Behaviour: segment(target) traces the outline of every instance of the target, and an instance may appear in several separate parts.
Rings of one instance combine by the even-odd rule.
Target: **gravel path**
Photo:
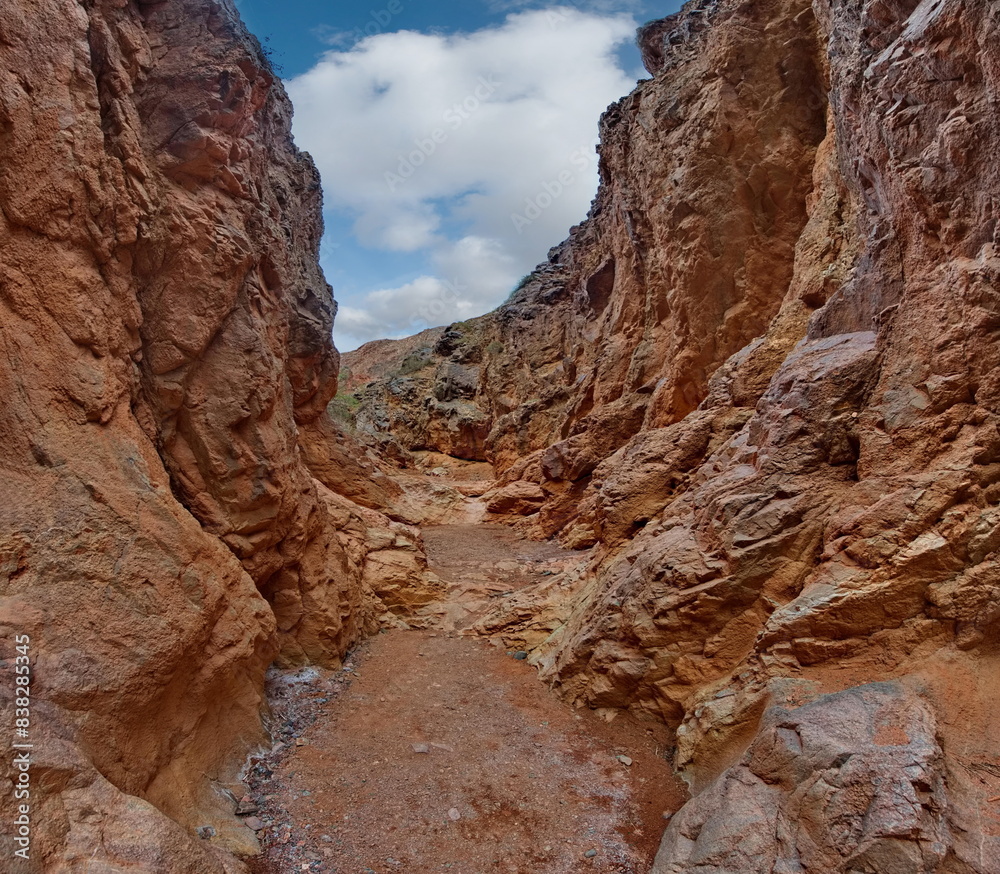
[[[574,872],[641,874],[648,872],[668,815],[685,800],[668,761],[669,732],[658,723],[638,723],[624,715],[608,724],[587,710],[575,711],[554,697],[536,677],[534,669],[483,640],[440,631],[391,631],[364,644],[337,674],[312,670],[293,676],[274,674],[270,690],[282,743],[273,754],[256,764],[251,802],[267,853],[252,866],[256,874],[310,871],[334,874],[431,874],[570,874]],[[444,575],[469,573],[470,562],[557,560],[546,545],[512,543],[506,533],[451,526],[426,539],[432,562]]]

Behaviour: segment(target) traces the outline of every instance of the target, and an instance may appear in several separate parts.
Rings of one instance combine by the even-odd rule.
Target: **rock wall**
[[[696,795],[666,835],[656,874],[762,871],[1000,872],[1000,771],[996,764],[997,577],[1000,570],[1000,275],[997,172],[1000,3],[965,0],[779,1],[703,0],[639,33],[643,55],[653,76],[602,119],[601,189],[590,215],[504,308],[452,330],[454,353],[440,348],[434,384],[447,384],[449,365],[478,359],[480,378],[470,397],[490,431],[483,447],[502,475],[490,506],[526,517],[537,533],[591,551],[588,573],[510,598],[480,629],[532,650],[532,659],[567,698],[596,708],[650,713],[678,727],[677,765]],[[842,712],[851,713],[850,730],[836,728]]]
[[[261,722],[263,673],[273,660],[335,662],[384,609],[368,589],[372,530],[391,530],[419,573],[419,537],[338,497],[314,480],[300,453],[299,431],[315,426],[336,388],[338,357],[330,339],[335,304],[316,262],[321,229],[319,179],[311,161],[290,142],[290,104],[255,40],[245,31],[230,1],[2,0],[0,7],[0,430],[0,631],[5,680],[0,690],[5,736],[13,718],[14,635],[30,635],[32,659],[31,861],[14,870],[208,872],[243,870],[226,850],[253,852],[254,835],[232,816],[231,790],[248,753],[266,739]],[[0,819],[14,822],[12,787],[5,771],[0,790]],[[0,852],[11,865],[14,839],[5,825]]]
[[[808,0],[782,0],[777,4],[744,4],[730,13],[705,2],[687,14],[696,33],[657,75],[607,111],[600,121],[600,189],[589,215],[495,314],[453,326],[438,342],[425,372],[375,382],[364,397],[372,419],[387,423],[402,442],[490,460],[502,471],[549,449],[551,482],[579,482],[638,430],[679,421],[707,395],[709,377],[726,360],[766,330],[789,286],[796,243],[805,224],[816,151],[825,134],[826,108],[823,61],[814,29],[800,24],[811,16]],[[477,425],[480,439],[442,440],[440,435],[470,430]],[[703,22],[716,15],[733,21],[710,29]],[[344,360],[353,371],[356,352]]]

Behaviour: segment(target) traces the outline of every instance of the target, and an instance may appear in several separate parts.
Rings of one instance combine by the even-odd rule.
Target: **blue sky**
[[[372,0],[363,3],[296,0],[236,0],[245,22],[267,47],[295,103],[295,141],[314,156],[323,177],[326,227],[321,261],[341,306],[334,337],[343,351],[372,339],[401,336],[489,311],[585,216],[597,182],[595,147],[599,114],[644,76],[633,38],[637,24],[676,12],[680,0],[583,0],[558,4],[525,0],[468,0],[462,3]]]

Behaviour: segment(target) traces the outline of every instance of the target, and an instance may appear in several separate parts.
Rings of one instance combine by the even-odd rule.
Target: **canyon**
[[[319,174],[291,140],[291,103],[231,0],[0,0],[0,436],[0,610],[3,725],[14,725],[16,641],[30,640],[31,860],[16,859],[14,771],[0,779],[0,853],[21,871],[243,874],[275,836],[239,816],[250,764],[274,749],[278,705],[266,685],[303,668],[336,677],[350,652],[423,642],[443,659],[476,658],[483,639],[522,659],[552,688],[554,713],[655,730],[678,778],[652,874],[1000,873],[1000,724],[994,706],[1000,682],[1000,173],[1000,2],[988,0],[699,0],[638,32],[647,78],[601,117],[600,189],[589,214],[495,312],[400,341],[380,341],[340,358],[331,341],[336,304],[317,262],[322,226]],[[552,566],[540,576],[525,558],[482,566],[472,549],[447,547],[451,527],[505,533]],[[342,759],[352,742],[318,723],[323,751],[291,749],[303,766],[364,782],[365,765]],[[552,867],[542,856],[523,871],[603,870],[587,856]],[[365,676],[393,675],[374,654]]]

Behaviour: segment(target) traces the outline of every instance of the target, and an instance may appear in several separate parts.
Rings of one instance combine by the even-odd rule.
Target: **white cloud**
[[[484,312],[501,301],[518,279],[544,257],[547,248],[564,238],[569,227],[583,218],[596,188],[596,161],[593,151],[599,114],[635,84],[618,66],[614,50],[635,33],[633,19],[558,7],[512,14],[501,27],[451,36],[406,32],[384,33],[362,41],[350,50],[329,52],[315,68],[287,83],[296,108],[295,137],[300,146],[312,153],[322,173],[326,203],[355,215],[354,236],[365,246],[394,252],[427,252],[438,276],[424,276],[399,288],[372,291],[361,305],[342,306],[337,325],[338,342],[343,344],[411,331]],[[439,317],[430,318],[429,297],[444,303]]]
[[[644,6],[644,0],[582,0],[574,4],[576,8],[603,14],[611,14],[626,11],[637,13],[641,11]],[[540,0],[490,0],[487,7],[495,12],[503,12],[520,9],[545,7],[545,3]]]

